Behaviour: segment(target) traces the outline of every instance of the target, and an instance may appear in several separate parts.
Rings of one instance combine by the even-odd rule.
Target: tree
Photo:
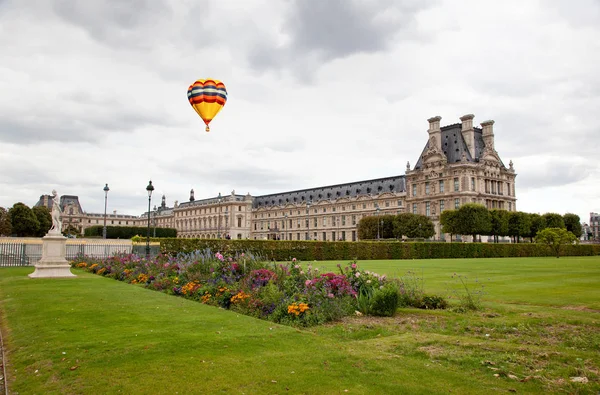
[[[546,225],[546,221],[544,217],[538,214],[532,213],[534,214],[529,214],[530,221],[531,225],[529,234],[526,236],[530,237],[531,242],[533,242],[535,237],[536,236],[538,232],[547,227]]]
[[[508,216],[509,212],[505,210],[494,209],[490,211],[491,221],[491,225],[489,234],[493,237],[494,242],[497,243],[498,241],[498,236],[508,236]]]
[[[484,234],[489,234],[491,227],[491,216],[488,209],[482,205],[473,203],[469,203],[461,206],[457,211],[457,216],[455,219],[457,228],[457,233],[462,234],[468,234],[473,236],[473,241],[477,241],[477,235]]]
[[[574,234],[579,239],[582,235],[582,228],[579,215],[574,214],[570,213],[566,213],[563,217],[564,225],[565,223],[566,230]]]
[[[397,239],[401,239],[403,236],[407,236],[408,232],[409,224],[411,219],[414,214],[410,213],[402,213],[395,216],[393,224],[393,229],[394,235]]]
[[[367,217],[362,217],[357,226],[358,238],[362,240],[376,239],[377,236],[378,218],[374,216]]]
[[[457,220],[457,210],[446,210],[441,213],[440,218],[440,222],[442,226],[442,232],[450,234],[450,241],[452,241],[452,236],[458,234],[457,229],[458,231]]]
[[[411,214],[412,216],[408,222],[407,232],[406,236],[409,238],[432,238],[435,234],[435,230],[434,226],[432,222],[427,216],[415,214]]]
[[[521,237],[528,235],[530,233],[531,227],[530,219],[528,214],[523,212],[509,212],[508,217],[508,235],[513,237],[513,240],[518,243]]]
[[[9,210],[9,214],[12,226],[12,232],[19,237],[36,236],[40,225],[38,220],[32,210],[26,205],[20,202],[14,204],[12,208]]]
[[[0,207],[0,236],[8,236],[12,234],[12,226],[11,222],[10,217],[7,210],[3,207]]]
[[[546,224],[546,227],[551,228],[565,228],[565,226],[563,218],[560,214],[554,213],[545,213],[543,216],[545,220]]]
[[[538,233],[536,237],[536,242],[545,244],[549,246],[556,255],[558,259],[563,245],[573,244],[577,242],[578,240],[574,234],[570,232],[563,228],[545,228]]]
[[[42,237],[46,235],[49,230],[52,226],[52,218],[50,212],[47,207],[43,206],[37,206],[32,209],[39,223],[39,228],[36,236]]]

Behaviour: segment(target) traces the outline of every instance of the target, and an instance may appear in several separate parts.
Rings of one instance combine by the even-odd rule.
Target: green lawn
[[[531,258],[388,261],[359,261],[363,269],[400,277],[410,269],[423,278],[425,292],[445,295],[454,286],[453,273],[467,276],[469,283],[477,278],[485,287],[484,310],[472,313],[402,309],[392,318],[353,317],[335,324],[303,330],[281,326],[76,270],[77,279],[28,279],[33,268],[0,268],[0,315],[6,353],[10,393],[247,393],[373,393],[488,393],[499,392],[538,393],[542,392],[597,393],[600,389],[600,257],[570,258]],[[587,377],[588,384],[572,383],[570,377]],[[316,262],[312,266],[334,268],[335,262]]]

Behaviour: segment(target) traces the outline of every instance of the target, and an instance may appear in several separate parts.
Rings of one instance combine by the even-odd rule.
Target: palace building
[[[455,209],[466,203],[479,203],[490,209],[516,210],[515,171],[511,160],[507,168],[494,147],[494,121],[485,121],[478,127],[473,126],[474,115],[469,114],[459,118],[462,122],[440,127],[441,116],[428,119],[427,141],[421,154],[412,168],[408,162],[404,174],[388,177],[258,196],[236,194],[233,190],[230,195],[213,197],[196,200],[192,189],[188,201],[168,207],[164,195],[160,206],[150,213],[150,226],[177,228],[179,238],[216,238],[345,241],[358,240],[357,225],[362,217],[408,212],[428,216],[435,225],[436,239],[444,239],[439,222],[441,211]],[[63,212],[63,226],[75,223],[79,232],[83,233],[85,227],[103,224],[103,214],[84,214],[76,196],[63,196],[60,201]],[[148,212],[138,216],[107,216],[107,226],[148,226]],[[42,195],[39,204],[49,205]]]

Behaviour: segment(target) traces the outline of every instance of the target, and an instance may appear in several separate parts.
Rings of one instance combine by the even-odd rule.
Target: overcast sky
[[[226,1],[134,0],[0,0],[0,206],[9,207],[20,201],[32,206],[42,194],[78,195],[84,211],[100,213],[104,211],[104,184],[109,184],[108,211],[139,215],[147,209],[146,185],[151,178],[156,189],[151,205],[158,204],[163,193],[169,206],[187,200],[193,187],[196,199],[231,193],[259,195],[404,174],[407,160],[414,166],[427,140],[427,117],[442,116],[441,126],[456,123],[463,114],[475,113],[475,124],[494,119],[495,147],[506,165],[512,159],[517,175],[517,209],[528,212],[574,212],[587,222],[591,211],[600,212],[600,0],[519,0],[511,1],[453,0],[236,0]],[[228,102],[205,133],[203,123],[186,100],[187,86],[201,78],[222,79],[228,90]]]

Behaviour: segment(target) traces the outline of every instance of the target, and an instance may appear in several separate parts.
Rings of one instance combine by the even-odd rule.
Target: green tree
[[[379,216],[380,236],[383,239],[391,239],[395,238],[394,231],[394,225],[395,215],[382,215],[384,216]]]
[[[452,243],[452,236],[458,234],[457,217],[457,210],[446,210],[441,213],[440,218],[440,222],[442,226],[442,232],[445,233],[450,234],[450,240]]]
[[[505,210],[494,209],[490,211],[491,221],[491,225],[489,234],[493,237],[494,242],[497,243],[498,241],[498,236],[508,236],[508,216],[509,212]]]
[[[473,203],[469,203],[461,206],[457,211],[457,216],[455,219],[457,228],[457,233],[467,235],[465,234],[473,235],[473,242],[477,241],[477,235],[484,234],[489,234],[491,227],[491,216],[488,209],[482,205]]]
[[[565,228],[564,220],[563,218],[560,214],[554,213],[546,213],[543,215],[546,225],[546,227],[551,228]]]
[[[52,219],[51,214],[47,207],[43,206],[35,206],[32,210],[37,219],[39,223],[39,228],[37,234],[38,237],[42,237],[47,234],[52,225]]]
[[[572,233],[578,238],[580,238],[582,234],[582,228],[579,215],[574,214],[570,213],[566,213],[563,217],[564,225],[565,223],[566,230]]]
[[[435,230],[434,226],[432,222],[427,216],[415,214],[413,214],[409,221],[406,236],[409,238],[432,238],[435,234]]]
[[[12,208],[9,210],[9,214],[12,226],[13,233],[20,237],[36,237],[40,225],[38,220],[32,210],[26,205],[20,202],[14,204]]]
[[[393,229],[394,235],[397,239],[401,239],[403,236],[407,236],[408,232],[409,224],[411,219],[414,214],[410,213],[402,213],[394,216]]]
[[[10,236],[12,233],[12,226],[11,222],[10,217],[7,210],[3,207],[0,207],[0,236]]]
[[[546,222],[544,217],[538,214],[532,213],[534,214],[529,214],[530,221],[531,225],[530,230],[528,237],[530,237],[531,242],[533,242],[535,237],[539,231],[540,231],[545,228],[546,228]]]
[[[575,243],[578,241],[577,237],[572,233],[563,228],[546,228],[537,233],[536,242],[548,245],[557,257],[559,259],[562,247],[562,246]]]
[[[513,237],[513,240],[518,243],[521,237],[528,235],[531,229],[531,225],[529,215],[523,212],[509,212],[508,217],[508,235]]]
[[[374,216],[370,216],[366,217],[362,217],[357,226],[358,238],[361,240],[371,240],[376,239],[377,236],[378,218]]]

